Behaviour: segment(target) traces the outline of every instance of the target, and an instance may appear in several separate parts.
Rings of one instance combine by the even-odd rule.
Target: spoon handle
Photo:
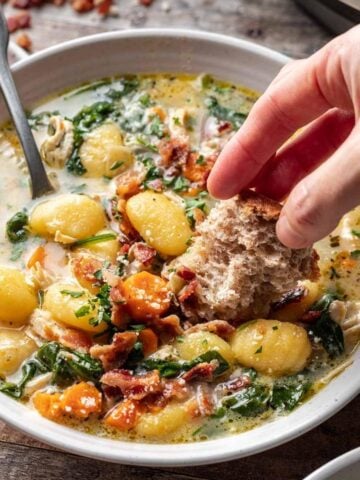
[[[9,37],[5,18],[0,8],[0,87],[20,140],[28,166],[32,187],[32,198],[36,198],[41,196],[54,190],[48,178],[42,161],[19,97],[17,91],[9,66],[7,56],[7,49]]]

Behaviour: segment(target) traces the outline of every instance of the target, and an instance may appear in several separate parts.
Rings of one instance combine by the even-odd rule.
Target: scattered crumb
[[[32,42],[29,36],[25,33],[21,33],[16,39],[16,41],[17,45],[18,45],[25,50],[30,52],[32,48]]]

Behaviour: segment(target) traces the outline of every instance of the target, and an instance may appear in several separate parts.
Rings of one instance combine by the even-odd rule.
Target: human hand
[[[360,203],[360,25],[333,40],[309,58],[291,62],[284,67],[252,109],[245,123],[223,149],[208,179],[208,189],[213,196],[223,199],[230,198],[245,188],[254,187],[257,191],[277,200],[282,200],[288,195],[277,224],[277,233],[281,242],[292,248],[304,248],[323,237],[334,229],[342,215]],[[304,129],[290,141],[283,145],[297,130],[306,125]]]

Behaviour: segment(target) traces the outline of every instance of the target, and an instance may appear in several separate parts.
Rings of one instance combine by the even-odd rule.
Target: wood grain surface
[[[157,469],[116,465],[64,453],[42,444],[14,430],[0,422],[0,480],[145,480],[176,480],[206,479],[213,480],[301,480],[308,474],[331,459],[359,445],[360,397],[327,422],[299,438],[267,452],[244,459],[221,464],[197,467]],[[310,54],[331,39],[331,34],[313,21],[291,0],[156,0],[150,8],[140,7],[136,0],[118,0],[119,14],[117,18],[101,19],[95,12],[78,16],[68,7],[59,8],[48,5],[36,10],[32,10],[33,28],[29,31],[35,51],[66,40],[98,32],[118,29],[152,27],[197,28],[242,37],[281,51],[295,58],[300,58]],[[6,7],[7,13],[11,12],[10,7]]]

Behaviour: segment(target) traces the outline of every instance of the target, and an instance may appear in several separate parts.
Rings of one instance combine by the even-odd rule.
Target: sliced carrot
[[[123,283],[123,293],[126,303],[125,305],[130,315],[137,320],[147,320],[161,315],[167,311],[170,305],[170,300],[166,282],[160,277],[145,271],[142,271],[127,278]]]
[[[118,429],[123,431],[127,431],[135,427],[141,412],[141,409],[137,401],[128,399],[123,401],[114,408],[106,418],[105,416],[104,422],[107,426],[114,427]]]
[[[139,341],[142,343],[143,347],[143,353],[145,357],[153,353],[157,350],[158,346],[158,338],[154,331],[153,330],[149,328],[145,328],[145,329],[139,332]]]
[[[31,268],[36,265],[37,262],[39,262],[41,266],[44,266],[45,257],[46,255],[45,248],[42,246],[38,246],[33,252],[29,259],[27,263],[27,268]]]
[[[94,386],[85,382],[81,382],[66,389],[60,397],[60,405],[65,414],[73,416],[81,419],[88,418],[91,413],[100,413],[102,405],[102,396],[100,391]]]
[[[56,393],[52,394],[41,392],[37,392],[33,398],[33,404],[40,414],[45,417],[49,419],[54,420],[58,419],[63,415],[63,411],[61,407],[60,397],[61,395],[60,393]]]

